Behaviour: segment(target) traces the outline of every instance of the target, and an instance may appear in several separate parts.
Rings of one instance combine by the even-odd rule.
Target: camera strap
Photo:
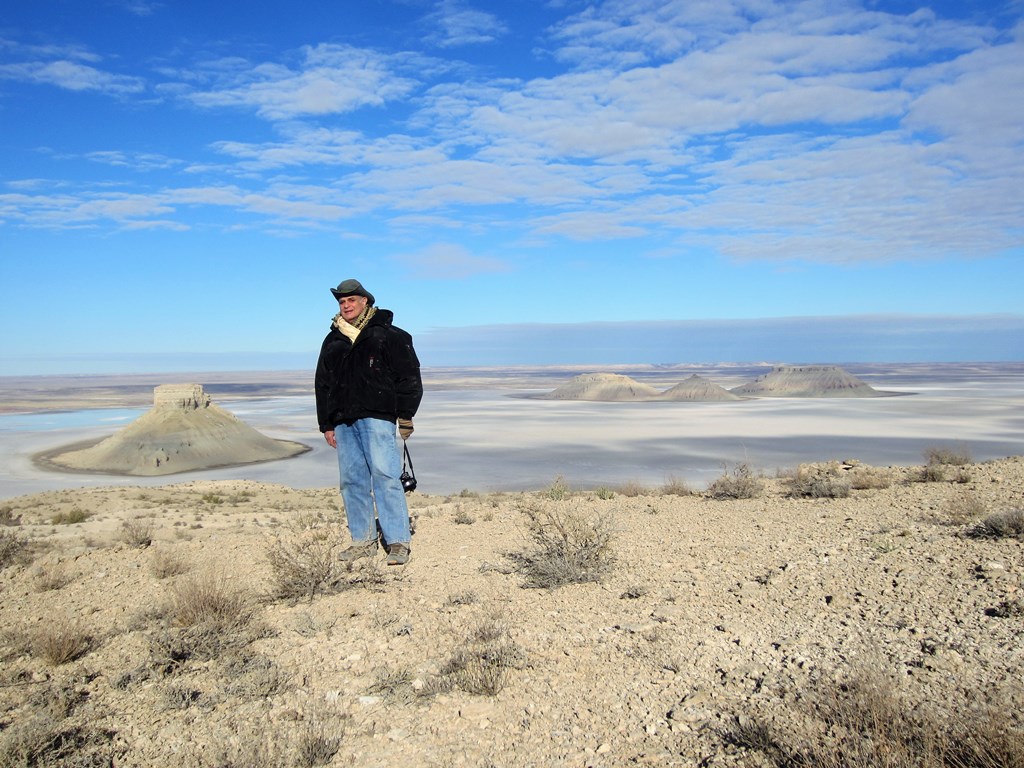
[[[406,466],[408,464],[408,474],[415,480],[415,474],[413,465],[407,442],[404,442],[403,464],[402,468],[403,474],[407,471]]]

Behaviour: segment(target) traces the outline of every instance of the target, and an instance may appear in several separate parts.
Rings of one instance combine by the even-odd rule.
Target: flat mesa
[[[877,397],[886,395],[838,366],[830,365],[808,365],[806,366],[776,366],[768,373],[729,391],[735,394],[754,397],[783,397],[842,398]]]
[[[147,476],[167,475],[190,471],[277,460],[295,456],[310,450],[307,446],[295,442],[271,439],[213,403],[198,383],[155,386],[153,408],[116,433],[93,444],[68,446],[36,456],[37,463],[46,468],[66,471]]]

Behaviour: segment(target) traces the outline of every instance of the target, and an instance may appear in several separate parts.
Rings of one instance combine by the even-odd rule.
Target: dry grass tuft
[[[773,766],[819,766],[826,768],[1002,768],[1024,765],[1024,735],[1005,708],[986,707],[973,710],[959,705],[953,712],[936,705],[915,706],[900,697],[894,685],[877,671],[865,669],[844,683],[820,679],[811,690],[797,692],[796,699],[805,701],[806,711],[790,713],[797,716],[797,724],[783,729],[765,720],[741,716],[726,734],[727,741],[761,755]]]
[[[96,642],[93,636],[82,628],[77,622],[62,623],[58,622],[51,622],[37,631],[30,640],[30,647],[33,655],[51,665],[57,666],[74,661],[84,656],[95,647]]]
[[[81,768],[116,765],[124,751],[123,746],[115,746],[115,733],[81,726],[73,726],[48,713],[35,713],[14,723],[0,734],[0,768],[23,768],[27,766]]]
[[[865,465],[857,465],[850,470],[849,474],[851,490],[879,490],[891,487],[893,483],[893,473],[890,469]]]
[[[633,498],[650,495],[652,490],[636,481],[628,481],[615,488],[615,492],[620,495],[629,498]]]
[[[30,558],[30,550],[28,541],[20,535],[10,531],[2,530],[0,534],[0,569],[17,564],[25,564]]]
[[[445,605],[448,606],[457,606],[472,605],[479,602],[479,597],[476,592],[470,591],[464,591],[462,592],[450,594],[447,599]]]
[[[0,526],[16,526],[21,524],[21,517],[14,515],[14,508],[10,505],[5,505],[0,508]]]
[[[342,720],[335,720],[328,724],[317,718],[307,722],[297,738],[293,764],[298,768],[311,768],[330,764],[340,748],[344,734],[344,726]]]
[[[564,500],[570,496],[572,492],[563,476],[557,475],[547,488],[540,492],[542,497],[555,501],[559,501]]]
[[[142,549],[149,547],[152,543],[153,539],[153,524],[151,520],[138,519],[133,520],[127,520],[122,523],[120,530],[119,540],[131,548]]]
[[[57,563],[41,566],[35,569],[33,573],[33,588],[38,592],[45,592],[58,590],[72,582],[75,578],[69,568],[62,561]]]
[[[684,480],[674,477],[669,477],[667,481],[659,490],[660,494],[666,496],[672,496],[687,497],[693,495],[694,491]]]
[[[508,637],[509,632],[507,624],[501,617],[490,615],[484,617],[470,629],[464,642],[455,650],[436,676],[428,681],[420,695],[430,695],[445,692],[456,688],[472,695],[487,696],[497,695],[507,685],[509,669],[521,669],[525,664],[525,655],[521,648]]]
[[[338,554],[344,545],[339,527],[327,525],[321,521],[312,524],[307,522],[302,526],[277,536],[268,546],[267,555],[274,579],[273,585],[277,596],[286,599],[312,599],[318,594],[333,594],[347,588],[344,565],[338,560]]]
[[[476,519],[471,515],[460,505],[455,512],[453,516],[453,521],[455,524],[468,525],[475,523]]]
[[[954,448],[946,446],[933,446],[925,449],[923,455],[928,465],[961,466],[971,464],[973,460],[969,449],[965,446]]]
[[[980,522],[969,531],[970,536],[976,538],[1017,538],[1024,539],[1024,511],[1018,509],[992,514]]]
[[[367,690],[367,694],[380,697],[391,702],[405,702],[410,701],[416,696],[412,686],[415,676],[411,668],[407,666],[402,666],[395,668],[387,668],[379,670],[376,674],[374,681]]]
[[[794,474],[788,481],[788,496],[795,498],[845,498],[850,495],[851,487],[851,480],[836,462],[825,464],[800,465]]]
[[[237,652],[258,638],[267,636],[267,629],[255,619],[254,601],[250,596],[230,586],[225,577],[212,572],[190,577],[176,584],[172,591],[172,600],[166,616],[166,625],[150,640],[154,667],[166,674],[173,673],[189,661],[203,662],[219,658],[227,652]]]
[[[732,472],[726,467],[722,475],[709,486],[707,493],[710,498],[718,500],[729,499],[745,499],[758,498],[764,491],[764,482],[746,463],[738,464]]]
[[[945,466],[938,464],[927,464],[918,470],[916,476],[912,476],[911,479],[921,483],[943,482],[947,479]]]
[[[163,579],[184,573],[190,569],[190,565],[181,554],[172,549],[161,547],[154,550],[150,562],[150,573],[158,579]]]
[[[76,507],[67,512],[61,512],[51,517],[50,522],[54,525],[68,525],[81,523],[90,518],[92,513],[77,507]]]
[[[175,585],[172,591],[171,617],[176,626],[189,627],[208,625],[228,632],[250,623],[254,614],[253,601],[242,592],[230,586],[226,577],[212,572],[208,572],[187,579]]]
[[[987,511],[986,505],[974,495],[969,493],[960,493],[945,501],[936,520],[939,524],[960,526],[974,522],[983,517]]]
[[[224,666],[225,673],[229,680],[225,688],[226,693],[243,701],[264,701],[287,690],[291,685],[291,677],[272,660],[264,656],[243,651],[230,656]]]
[[[530,543],[526,551],[506,555],[517,565],[517,569],[526,579],[525,586],[535,588],[553,588],[573,583],[599,582],[612,570],[614,563],[611,526],[608,518],[599,514],[585,514],[577,510],[550,510],[538,504],[522,503],[519,510],[527,517],[526,528]]]

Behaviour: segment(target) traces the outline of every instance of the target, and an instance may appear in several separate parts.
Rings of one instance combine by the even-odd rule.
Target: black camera
[[[403,449],[402,472],[400,476],[400,481],[405,493],[409,493],[415,490],[417,486],[417,481],[414,472],[411,456],[408,449],[408,444],[404,442]]]

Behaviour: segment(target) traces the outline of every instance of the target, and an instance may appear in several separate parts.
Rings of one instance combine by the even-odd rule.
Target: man
[[[331,290],[340,306],[321,348],[314,381],[319,427],[329,445],[337,451],[341,492],[352,543],[340,556],[345,563],[376,554],[379,532],[387,553],[387,565],[405,565],[411,554],[411,537],[409,513],[401,481],[402,459],[395,433],[396,423],[403,442],[413,433],[413,420],[423,395],[420,370],[410,334],[392,324],[393,312],[375,307],[375,299],[356,279],[347,279]]]

